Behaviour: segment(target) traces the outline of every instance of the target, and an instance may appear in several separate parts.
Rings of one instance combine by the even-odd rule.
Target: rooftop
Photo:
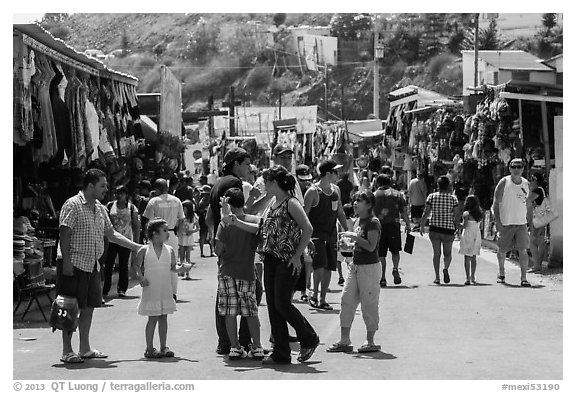
[[[504,50],[500,51],[494,50],[480,50],[478,53],[478,58],[493,66],[503,70],[515,70],[538,71],[552,71],[552,68],[542,63],[542,60],[532,54],[519,50]],[[461,54],[474,55],[474,50],[464,50]]]

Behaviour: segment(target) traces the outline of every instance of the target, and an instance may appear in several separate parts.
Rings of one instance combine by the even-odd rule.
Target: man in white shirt
[[[178,250],[178,243],[177,230],[184,218],[184,214],[181,201],[177,197],[168,194],[168,185],[165,179],[159,178],[154,183],[154,187],[160,195],[151,198],[144,212],[143,217],[148,220],[156,218],[164,219],[167,223],[169,233],[169,237],[167,244],[171,246],[177,254]],[[172,278],[173,293],[175,300],[177,297],[177,288],[178,284],[177,273],[173,273]]]
[[[417,177],[411,180],[408,187],[408,195],[410,206],[410,210],[411,220],[414,222],[419,223],[424,211],[428,192],[427,186],[424,180],[424,174],[418,171]],[[419,229],[416,226],[415,230]]]
[[[496,226],[498,233],[498,251],[497,255],[499,266],[499,274],[496,281],[500,283],[505,283],[505,270],[504,266],[506,253],[513,248],[517,249],[519,253],[519,259],[521,271],[521,287],[530,287],[531,285],[526,278],[528,263],[528,257],[527,250],[530,244],[527,224],[529,185],[528,180],[522,177],[524,166],[522,159],[516,158],[509,161],[509,168],[511,174],[501,179],[496,187],[494,195],[494,200],[492,208],[494,213]]]

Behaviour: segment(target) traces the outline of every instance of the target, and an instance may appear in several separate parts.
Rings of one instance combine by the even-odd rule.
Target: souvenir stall
[[[453,168],[454,162],[458,163],[462,154],[462,145],[463,120],[460,115],[462,111],[462,103],[431,91],[413,86],[409,86],[392,92],[388,96],[390,103],[390,110],[386,123],[386,136],[382,143],[379,157],[383,165],[388,164],[394,170],[397,183],[400,187],[406,187],[415,172],[421,172],[426,174],[430,189],[434,188],[435,178],[446,173]]]
[[[81,177],[84,171],[94,167],[102,169],[109,175],[109,189],[129,182],[134,165],[133,159],[143,142],[136,96],[137,78],[111,70],[98,60],[83,55],[35,24],[15,24],[13,29],[13,209],[15,217],[24,217],[35,223],[35,235],[49,252],[44,255],[44,264],[52,264],[58,233],[58,213],[65,200],[78,192],[82,185]]]

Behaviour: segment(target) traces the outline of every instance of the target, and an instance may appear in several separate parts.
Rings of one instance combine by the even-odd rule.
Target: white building
[[[479,19],[479,28],[487,28],[491,20],[495,19],[497,23],[498,29],[503,39],[514,39],[523,36],[532,36],[539,30],[543,28],[542,21],[543,13],[481,13]],[[558,13],[556,19],[559,26],[563,26],[563,14]]]
[[[556,84],[562,85],[563,83],[563,54],[559,54],[549,59],[543,61],[543,63],[551,67],[555,70],[556,76]]]
[[[478,51],[478,85],[488,84],[495,85],[505,83],[511,80],[556,84],[556,74],[553,68],[543,63],[543,61],[536,56],[520,50],[504,50],[500,51]],[[463,95],[467,97],[471,93],[468,87],[474,87],[474,50],[463,50],[462,55],[463,89]]]

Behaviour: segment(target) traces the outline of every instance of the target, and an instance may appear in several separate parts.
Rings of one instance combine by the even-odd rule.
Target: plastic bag
[[[78,303],[76,298],[62,295],[58,295],[52,304],[49,324],[53,329],[53,331],[57,330],[76,331],[78,323],[78,318],[79,310]]]

